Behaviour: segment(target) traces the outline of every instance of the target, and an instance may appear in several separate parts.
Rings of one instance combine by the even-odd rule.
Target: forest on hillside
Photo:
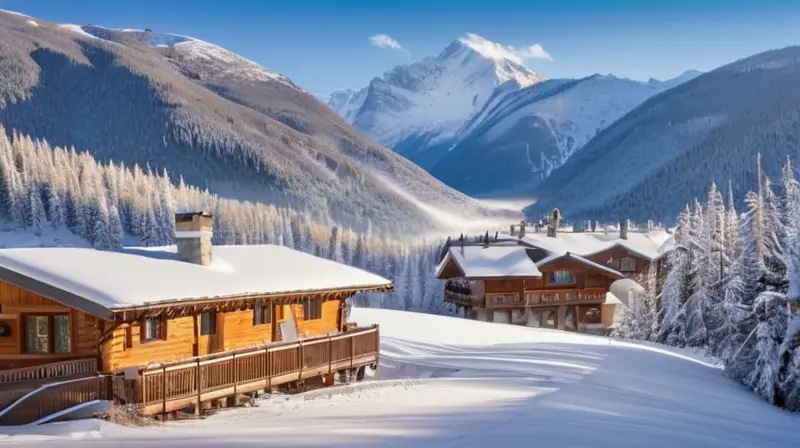
[[[277,206],[227,199],[186,184],[181,177],[175,182],[166,171],[154,173],[147,167],[98,163],[88,152],[78,152],[73,148],[52,147],[46,142],[15,133],[10,136],[0,126],[0,214],[12,228],[26,229],[38,234],[52,230],[66,229],[85,239],[89,245],[102,250],[113,250],[126,245],[162,246],[173,244],[174,212],[203,210],[214,214],[213,243],[219,245],[248,244],[278,244],[371,271],[393,280],[396,286],[396,293],[363,294],[353,298],[356,305],[446,314],[451,311],[442,299],[443,287],[432,275],[441,244],[430,242],[402,242],[373,234],[370,230],[359,232],[327,222],[318,222],[307,213]]]
[[[796,411],[800,410],[800,350],[797,337],[800,326],[797,304],[800,299],[800,187],[790,161],[786,162],[779,183],[775,185],[763,174],[759,155],[757,188],[746,195],[746,208],[742,214],[735,210],[732,192],[729,187],[727,206],[719,189],[712,183],[705,203],[696,200],[679,214],[675,237],[676,249],[668,254],[666,269],[662,269],[662,278],[656,280],[654,272],[649,275],[647,293],[631,303],[622,323],[615,333],[617,337],[653,341],[679,347],[701,347],[722,361],[726,373],[774,404]],[[662,286],[656,295],[656,283]]]

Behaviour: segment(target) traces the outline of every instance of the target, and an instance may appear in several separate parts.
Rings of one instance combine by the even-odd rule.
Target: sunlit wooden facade
[[[44,415],[30,411],[33,402],[42,409],[71,406],[83,400],[116,398],[123,402],[140,404],[146,414],[170,412],[192,405],[198,410],[215,400],[286,385],[298,387],[315,378],[319,384],[332,384],[335,373],[363,376],[363,367],[378,364],[378,328],[356,328],[346,321],[347,302],[355,293],[391,291],[393,287],[389,281],[360,270],[361,281],[349,286],[339,278],[356,269],[295,252],[290,262],[299,267],[303,260],[337,269],[333,288],[318,282],[310,285],[282,283],[292,289],[259,293],[249,290],[220,297],[183,297],[178,300],[145,302],[134,306],[110,306],[94,296],[92,287],[65,288],[73,283],[58,276],[37,275],[48,267],[37,268],[31,257],[17,257],[18,253],[6,252],[0,256],[0,424],[29,423]],[[186,258],[179,247],[176,260],[150,259],[141,263],[158,263],[155,267],[169,269],[172,263],[210,264],[210,249],[197,243]],[[140,252],[109,254],[105,257],[125,257],[124,263],[135,266]],[[55,405],[46,385],[64,381],[52,390],[66,388]],[[211,220],[210,215],[196,214],[189,218],[205,226]],[[287,249],[276,252],[265,247],[264,254],[286,253]],[[184,232],[194,238],[199,234],[190,228]],[[258,247],[249,247],[248,253],[258,255]],[[30,393],[26,407],[18,402]],[[64,251],[71,250],[55,248],[38,250]],[[315,276],[312,266],[307,275]],[[2,414],[4,407],[14,408]],[[226,290],[236,290],[236,283]],[[59,280],[51,285],[50,278]]]

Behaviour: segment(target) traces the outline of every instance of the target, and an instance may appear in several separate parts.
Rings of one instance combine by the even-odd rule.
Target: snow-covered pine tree
[[[666,257],[666,273],[664,283],[660,293],[660,300],[661,306],[658,319],[660,326],[656,340],[670,345],[679,346],[685,346],[685,331],[686,319],[684,304],[689,296],[689,248],[690,237],[689,230],[691,223],[691,213],[688,204],[679,216],[677,228],[674,233],[675,247]]]
[[[699,202],[695,201],[694,209],[690,218],[688,251],[689,257],[688,289],[689,295],[684,305],[684,313],[686,317],[686,322],[684,339],[687,345],[698,347],[706,346],[707,338],[706,317],[708,302],[707,279],[706,273],[709,262],[709,228],[706,223],[704,211]]]

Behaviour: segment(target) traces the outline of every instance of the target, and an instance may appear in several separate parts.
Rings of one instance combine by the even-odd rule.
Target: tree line
[[[441,313],[451,312],[442,300],[443,286],[432,275],[441,245],[431,242],[406,242],[382,236],[368,228],[362,232],[339,226],[330,221],[321,222],[310,213],[268,204],[227,199],[186,184],[181,176],[176,183],[165,170],[156,174],[147,166],[97,162],[89,153],[69,148],[53,147],[46,142],[13,132],[10,137],[0,126],[0,215],[11,227],[28,230],[37,235],[64,228],[86,240],[89,245],[101,250],[115,250],[125,246],[166,246],[174,243],[174,213],[182,211],[208,210],[214,217],[213,243],[217,245],[248,244],[278,244],[371,271],[395,281],[396,293],[364,294],[354,297],[356,305]]]
[[[711,184],[705,204],[696,200],[680,213],[674,233],[674,249],[667,254],[658,279],[653,268],[648,276],[646,294],[633,300],[615,333],[618,337],[654,341],[673,346],[703,347],[723,363],[726,373],[774,404],[793,410],[800,410],[800,350],[797,346],[800,321],[796,305],[800,299],[800,185],[788,158],[777,185],[762,172],[759,154],[757,166],[757,189],[746,194],[746,208],[742,214],[735,210],[732,189],[728,186],[727,205],[717,185]]]

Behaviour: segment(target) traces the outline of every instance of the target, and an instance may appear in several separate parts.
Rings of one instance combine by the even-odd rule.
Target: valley
[[[208,418],[133,428],[94,419],[0,430],[1,443],[82,445],[87,443],[250,445],[347,446],[475,446],[483,444],[566,446],[789,446],[799,433],[792,412],[800,409],[800,132],[800,47],[761,48],[717,66],[686,69],[699,59],[660,56],[673,37],[663,38],[636,63],[664,79],[599,74],[593,65],[605,57],[633,60],[625,51],[569,47],[590,37],[524,45],[495,27],[496,42],[442,19],[434,40],[421,28],[400,41],[380,32],[365,40],[375,53],[312,46],[331,37],[301,35],[303,23],[330,26],[342,46],[374,24],[371,18],[328,20],[319,6],[297,23],[282,15],[284,4],[256,17],[264,23],[213,17],[186,30],[216,30],[203,39],[147,27],[154,16],[130,29],[115,22],[77,25],[73,15],[53,13],[52,21],[0,9],[0,248],[78,247],[112,256],[133,248],[172,250],[193,237],[209,245],[287,248],[384,278],[381,289],[362,289],[358,283],[334,303],[336,332],[376,324],[380,326],[369,350],[379,369],[364,382],[292,395],[273,389],[272,377],[294,375],[283,383],[304,391],[304,372],[328,387],[354,374],[355,342],[347,355],[333,360],[336,335],[325,329],[326,353],[299,345],[290,370],[275,372],[267,346],[256,382],[266,378],[265,399],[252,399],[248,408],[210,412]],[[234,324],[246,335],[275,324],[264,344],[302,341],[295,318],[316,329],[331,291],[321,293],[318,315],[304,289],[291,289],[290,320],[277,294],[278,308],[266,307],[254,291],[212,320],[206,302],[225,299],[200,293],[181,324],[197,373],[176,389],[177,400],[195,400],[201,415],[202,394],[200,336],[224,335],[225,313],[245,313]],[[24,312],[0,317],[0,355],[41,362],[40,354],[67,356],[72,351],[30,352],[23,334],[43,340],[56,333],[54,316],[35,328]],[[167,320],[145,300],[145,314],[107,328],[101,318],[63,332],[119,330],[119,352],[158,337],[168,340]],[[600,336],[545,329],[538,319],[522,319],[512,311],[551,308],[554,321],[587,305],[589,299],[610,321]],[[317,78],[369,80],[328,94],[269,67],[312,67]],[[446,257],[457,258],[472,250],[498,280],[494,291],[459,265],[440,278]],[[658,249],[642,272],[636,271],[637,241],[652,234],[659,233]],[[175,217],[200,210],[210,229],[179,230]],[[469,321],[471,309],[501,308],[505,321]],[[261,281],[276,276],[269,268],[285,259],[250,262]],[[591,258],[584,235],[608,245],[608,256]],[[232,396],[236,405],[240,369],[232,353]],[[197,20],[192,13],[172,15],[173,24]],[[312,278],[322,274],[294,264],[290,269]],[[243,41],[240,54],[216,44]],[[279,43],[265,39],[286,21]],[[206,354],[227,359],[225,345]],[[325,370],[308,359],[327,356]],[[349,370],[331,366],[350,358]],[[175,360],[145,359],[146,366]],[[56,300],[52,308],[73,317]],[[612,285],[628,289],[614,296]]]

